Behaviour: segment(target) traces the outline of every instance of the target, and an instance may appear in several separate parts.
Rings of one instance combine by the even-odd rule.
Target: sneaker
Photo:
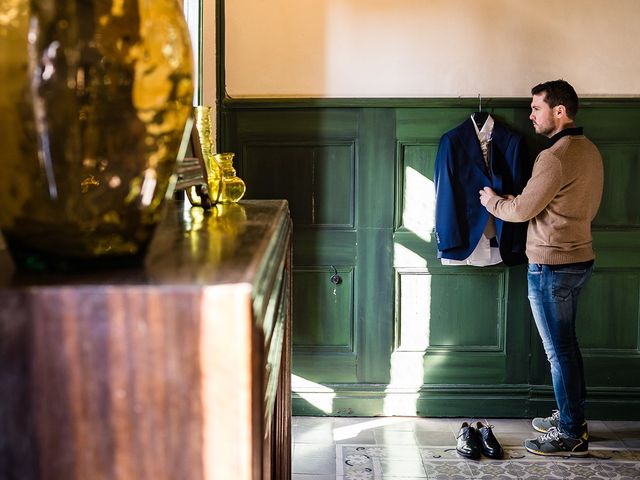
[[[546,433],[552,428],[558,428],[560,414],[559,410],[553,410],[551,416],[545,418],[537,417],[532,420],[532,427],[537,431],[542,433]],[[588,438],[588,426],[585,420],[582,424]]]
[[[556,427],[551,427],[549,431],[536,439],[525,440],[524,446],[529,452],[537,455],[552,456],[584,456],[588,455],[588,434],[584,433],[580,438],[576,438],[570,437],[562,433]]]
[[[537,417],[532,420],[532,427],[537,431],[542,433],[546,433],[552,428],[558,428],[559,419],[560,415],[559,410],[553,410],[552,415],[545,418]]]

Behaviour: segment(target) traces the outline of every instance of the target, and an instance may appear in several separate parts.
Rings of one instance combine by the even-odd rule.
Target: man
[[[578,98],[572,86],[562,79],[537,85],[532,89],[531,118],[536,132],[551,139],[552,145],[539,154],[534,164],[531,178],[520,195],[501,197],[488,186],[480,191],[480,202],[491,214],[505,221],[516,222],[528,221],[526,252],[528,259],[528,295],[536,325],[551,367],[553,388],[558,409],[551,417],[533,419],[534,429],[546,433],[538,438],[524,441],[524,446],[532,453],[542,455],[588,455],[588,434],[584,414],[586,392],[582,358],[575,332],[576,311],[578,294],[591,276],[595,256],[592,248],[591,223],[599,207],[603,189],[603,168],[601,156],[596,146],[583,135],[582,129],[575,126],[574,121],[578,108]]]

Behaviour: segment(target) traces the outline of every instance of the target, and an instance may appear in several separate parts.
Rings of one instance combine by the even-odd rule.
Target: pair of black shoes
[[[481,455],[494,459],[502,459],[504,454],[502,447],[493,434],[491,426],[482,424],[481,422],[477,422],[476,427],[471,426],[465,421],[458,432],[456,449],[459,454],[467,458],[474,459],[479,459]]]

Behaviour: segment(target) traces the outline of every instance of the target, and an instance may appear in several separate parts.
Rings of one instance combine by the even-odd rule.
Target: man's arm
[[[535,162],[531,177],[521,194],[515,197],[501,197],[488,186],[479,192],[481,204],[494,216],[505,221],[514,222],[522,222],[527,221],[539,214],[553,199],[561,187],[562,174],[561,165],[557,157],[551,154],[542,154]]]

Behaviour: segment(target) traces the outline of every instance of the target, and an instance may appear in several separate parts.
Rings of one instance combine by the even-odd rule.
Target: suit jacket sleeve
[[[511,134],[510,139],[505,158],[510,170],[508,186],[501,194],[509,194],[515,196],[521,194],[527,183],[531,175],[531,163],[526,151],[524,137],[518,134]],[[528,222],[503,222],[500,217],[496,217],[496,225],[503,224],[499,231],[500,253],[505,264],[510,266],[528,262],[525,253],[526,247],[526,239]]]
[[[438,250],[442,251],[460,246],[462,243],[462,235],[457,221],[456,206],[455,202],[456,198],[455,191],[455,165],[454,152],[449,137],[445,135],[441,139],[436,158],[435,165],[434,178],[436,197],[435,236]]]
[[[512,164],[512,174],[514,182],[514,191],[511,195],[516,195],[521,193],[525,187],[531,175],[532,166],[528,158],[525,147],[524,137],[517,135],[514,140],[515,143],[514,148],[514,160]]]

